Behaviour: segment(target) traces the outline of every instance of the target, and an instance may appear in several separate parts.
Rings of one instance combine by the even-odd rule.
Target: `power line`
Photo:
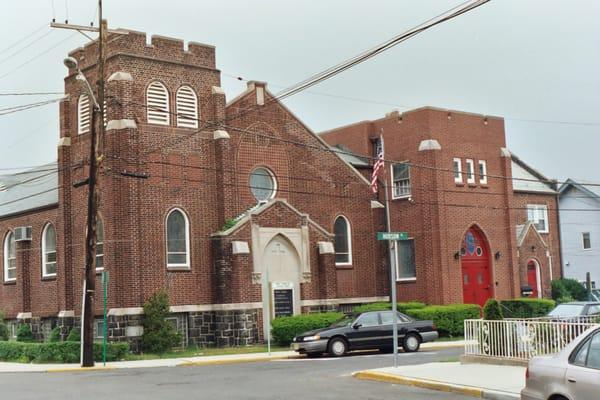
[[[64,94],[64,92],[62,91],[58,91],[54,92],[10,92],[0,93],[0,96],[32,96],[47,95],[51,95]]]
[[[72,38],[78,34],[76,32],[71,35],[59,41],[49,48],[48,48],[40,53],[17,66],[13,69],[0,76],[0,80],[11,74],[16,71],[22,69],[20,68],[34,61],[40,57],[46,54],[54,49]]]
[[[1,54],[13,48],[22,42],[28,39],[45,28],[47,27],[47,23],[44,23],[43,25],[36,29],[34,31],[12,43],[12,44],[7,47],[0,50],[0,54]]]
[[[27,110],[55,103],[61,101],[65,99],[65,96],[60,98],[54,99],[40,102],[32,103],[0,109],[0,116],[11,114],[18,112]]]
[[[34,45],[46,37],[52,34],[53,32],[54,31],[50,30],[49,31],[38,37],[25,46],[14,52],[2,59],[0,59],[0,65],[4,64],[5,62],[10,60],[15,56],[19,54],[30,47]]]

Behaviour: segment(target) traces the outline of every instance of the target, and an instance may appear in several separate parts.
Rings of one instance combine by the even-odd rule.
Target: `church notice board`
[[[273,296],[274,316],[275,318],[283,316],[290,316],[294,314],[293,293],[293,288],[289,285],[277,284],[273,283]]]

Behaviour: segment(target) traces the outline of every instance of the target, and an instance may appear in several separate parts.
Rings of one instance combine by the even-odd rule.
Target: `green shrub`
[[[338,321],[344,317],[344,313],[331,312],[329,313],[325,313],[305,314],[293,316],[276,318],[272,322],[272,335],[273,339],[277,344],[284,345],[288,345],[294,337],[304,332],[327,327]]]
[[[529,298],[518,298],[520,299],[505,300],[501,300],[500,303],[502,307],[502,311],[505,318],[533,318],[545,316],[554,308],[556,304],[555,301],[547,299]]]
[[[450,305],[440,305],[428,306],[418,309],[407,310],[407,314],[417,319],[426,320],[432,320],[436,326],[438,331],[441,336],[447,336],[451,337],[464,335],[464,319],[476,319],[480,318],[481,309],[479,305],[473,304],[452,304]]]
[[[0,361],[6,361],[46,363],[56,362],[57,363],[78,363],[80,360],[80,344],[72,341],[71,342],[65,341],[66,342],[47,343],[0,342]],[[129,351],[129,347],[128,343],[109,343],[107,346],[107,361],[118,361],[124,358]],[[97,362],[102,360],[102,343],[94,343],[94,357]]]
[[[483,318],[486,320],[502,320],[504,319],[500,304],[497,300],[490,298],[486,302],[483,309]]]
[[[58,327],[54,327],[56,328],[53,328],[49,335],[48,342],[53,343],[60,342],[61,340],[60,332],[60,328]]]
[[[17,341],[20,342],[30,343],[35,341],[33,334],[30,328],[29,324],[20,324],[17,331]]]
[[[377,302],[375,303],[370,303],[361,305],[354,308],[353,311],[354,314],[359,314],[364,312],[375,311],[380,311],[391,310],[391,303],[387,302]],[[397,303],[397,311],[404,313],[411,309],[420,309],[426,307],[426,304],[420,302],[414,301],[409,302],[403,302]]]
[[[80,328],[76,327],[75,327],[71,329],[68,335],[66,340],[70,342],[80,342],[81,340],[81,332]]]
[[[566,279],[559,279],[551,281],[552,294],[552,298],[560,302],[567,302],[563,300],[573,299],[571,301],[583,301],[587,300],[587,291],[584,285],[578,281],[574,279]]]
[[[166,320],[169,314],[169,303],[167,291],[161,290],[153,295],[143,306],[145,315],[143,323],[144,331],[142,337],[142,349],[147,352],[160,354],[164,353],[181,342],[181,336],[175,329],[171,323]]]
[[[0,312],[0,341],[8,341],[9,339],[9,330],[7,325],[4,321],[4,316],[2,312]]]

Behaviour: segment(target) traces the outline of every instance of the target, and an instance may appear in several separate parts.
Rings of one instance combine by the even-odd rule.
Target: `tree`
[[[503,320],[503,315],[502,310],[500,304],[497,300],[491,298],[487,300],[487,301],[483,308],[484,320]]]
[[[81,332],[80,328],[76,327],[75,327],[70,330],[68,335],[66,341],[73,342],[80,342],[81,340]]]
[[[558,302],[558,303],[562,303],[575,300],[576,301],[583,301],[587,300],[587,291],[584,285],[574,279],[558,279],[551,282],[552,292],[552,298]]]
[[[142,337],[142,349],[147,352],[162,354],[181,342],[181,336],[175,329],[171,323],[166,320],[169,314],[169,301],[167,292],[164,290],[160,290],[153,295],[143,306],[145,315],[143,324],[144,330]]]

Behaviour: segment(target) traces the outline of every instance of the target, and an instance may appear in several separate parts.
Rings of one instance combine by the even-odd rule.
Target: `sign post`
[[[392,313],[393,337],[393,345],[394,365],[395,369],[398,365],[398,352],[397,311],[396,279],[396,267],[397,259],[390,253],[390,271],[391,287]],[[382,241],[387,241],[391,244],[392,241],[408,240],[408,232],[377,232],[377,240]],[[392,262],[392,256],[393,257],[394,262]]]

